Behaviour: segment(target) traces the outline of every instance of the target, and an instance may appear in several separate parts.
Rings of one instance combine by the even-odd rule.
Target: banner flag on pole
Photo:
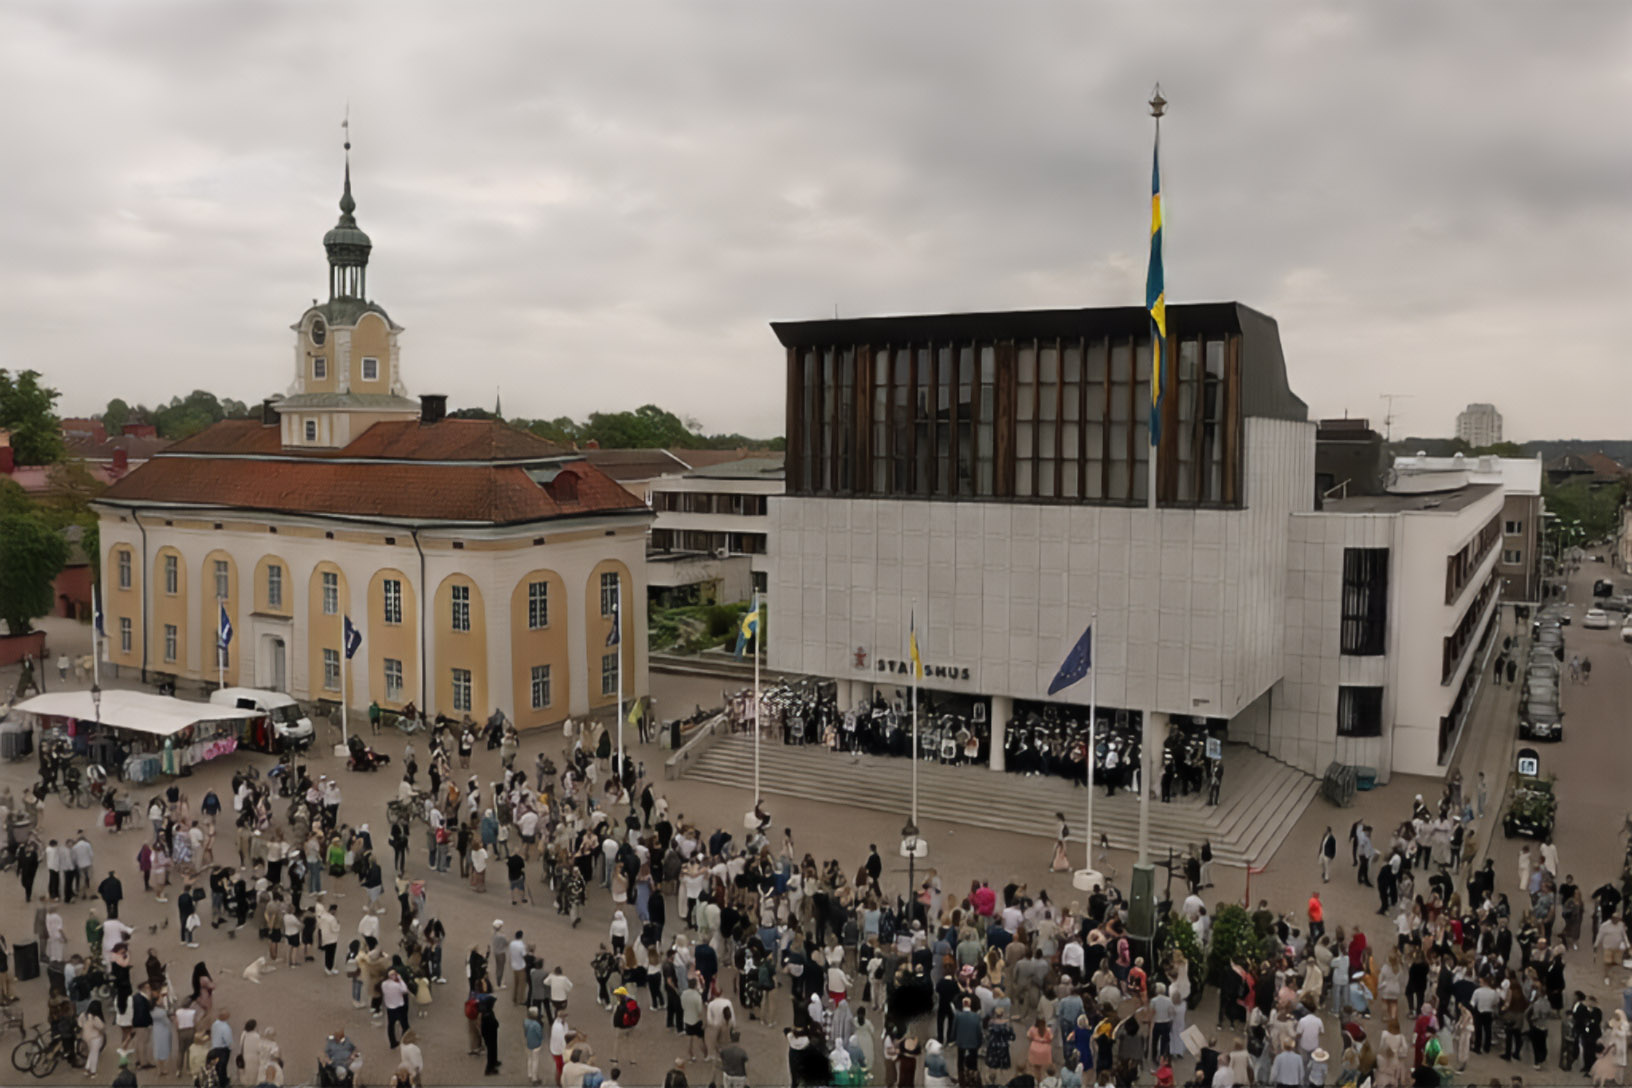
[[[915,611],[909,614],[909,657],[911,661],[914,676],[921,677],[923,672],[915,626]]]
[[[1163,239],[1163,216],[1158,144],[1153,151],[1150,246],[1147,274],[1147,308],[1154,328],[1151,381],[1151,403],[1148,429],[1151,447],[1159,443],[1165,380],[1165,340],[1167,335],[1165,311],[1165,282],[1162,247]]]
[[[1053,695],[1085,678],[1091,668],[1092,644],[1092,624],[1085,630],[1065,659],[1048,689],[1048,694]]]
[[[752,600],[751,608],[744,616],[740,624],[734,652],[734,656],[741,659],[750,640],[754,641],[757,653],[757,643],[761,605],[757,591]]]
[[[345,658],[349,660],[355,655],[362,642],[361,632],[354,625],[347,615],[343,622],[343,646]]]
[[[220,649],[226,649],[233,637],[233,628],[223,601],[219,606],[218,645]],[[101,614],[98,610],[98,630],[101,631]]]
[[[607,637],[605,645],[610,647],[619,645],[621,640],[620,626],[621,600],[621,582],[620,580],[612,602],[611,621],[611,629]]]

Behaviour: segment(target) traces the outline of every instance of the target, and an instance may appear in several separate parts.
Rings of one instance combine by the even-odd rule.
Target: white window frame
[[[383,619],[386,624],[395,626],[402,624],[402,582],[397,579],[383,579],[382,584],[383,610]]]
[[[224,560],[213,560],[213,568],[217,600],[227,600],[230,596],[230,568],[228,562]]]
[[[120,652],[127,655],[132,652],[133,638],[133,626],[130,617],[119,617],[119,636]]]
[[[172,663],[178,661],[179,645],[179,632],[176,624],[165,624],[164,629],[164,661]]]
[[[323,689],[327,691],[341,691],[341,660],[339,650],[325,647],[322,651],[323,671]]]
[[[528,594],[528,618],[530,630],[546,629],[549,625],[549,616],[548,581],[537,581],[529,583]]]
[[[118,589],[127,590],[132,587],[133,574],[132,553],[129,548],[119,548],[117,554],[117,569]]]
[[[1522,519],[1506,519],[1504,522],[1504,531],[1505,535],[1513,536],[1522,535],[1523,531],[1523,523]]]
[[[337,572],[329,571],[320,572],[320,578],[322,590],[322,609],[324,615],[335,615],[339,614],[338,576]]]
[[[602,617],[609,617],[613,614],[614,606],[618,596],[619,576],[618,572],[613,571],[601,573],[601,593],[600,600]]]
[[[377,357],[365,357],[361,358],[361,380],[369,382],[377,381],[379,376],[379,361]]]
[[[327,361],[325,356],[315,356],[312,360],[312,375],[314,381],[322,381],[327,380]]]
[[[267,568],[267,599],[268,607],[281,609],[283,605],[283,566],[278,563],[270,563]]]
[[[471,628],[470,605],[470,587],[461,585],[452,585],[450,589],[450,620],[451,630],[458,632],[469,632]]]
[[[179,592],[179,558],[174,554],[167,554],[164,558],[164,583],[166,596],[176,596]]]
[[[396,702],[401,701],[404,687],[403,664],[400,659],[386,658],[383,661],[384,685],[384,698],[388,701]]]
[[[451,668],[452,708],[455,712],[471,713],[472,709],[472,675],[470,670],[461,668]]]
[[[1518,565],[1523,563],[1523,549],[1507,549],[1503,548],[1502,561],[1504,565]]]
[[[618,688],[618,652],[602,654],[602,696],[615,695]]]
[[[318,435],[318,426],[316,420],[305,420],[304,427],[304,433],[305,441],[312,442],[317,441]]]
[[[551,665],[532,665],[530,676],[531,709],[538,710],[549,708],[552,700],[551,679]]]

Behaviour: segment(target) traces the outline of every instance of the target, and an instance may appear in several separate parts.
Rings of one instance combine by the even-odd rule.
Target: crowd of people
[[[1349,829],[1347,854],[1356,882],[1377,888],[1378,920],[1329,919],[1318,887],[1299,910],[1209,904],[1210,854],[1185,857],[1183,900],[1160,905],[1158,933],[1147,943],[1130,933],[1129,905],[1108,885],[1062,902],[1019,878],[948,889],[931,869],[907,898],[890,892],[878,849],[819,860],[758,803],[745,831],[686,820],[597,724],[570,728],[559,766],[541,743],[530,762],[513,727],[439,721],[407,740],[384,812],[352,813],[339,782],[288,758],[264,778],[246,763],[223,795],[207,790],[196,805],[177,781],[141,806],[136,840],[108,822],[107,838],[46,830],[74,811],[23,801],[38,820],[16,866],[49,974],[46,1022],[92,1076],[113,1058],[123,1077],[189,1078],[201,1085],[279,1085],[315,1066],[320,1085],[355,1085],[365,1066],[400,1088],[424,1083],[423,1018],[464,1015],[469,1076],[504,1077],[505,1046],[524,1048],[528,1083],[593,1088],[640,1082],[685,1088],[700,1064],[726,1088],[752,1083],[918,1085],[1192,1084],[1212,1087],[1449,1084],[1476,1053],[1621,1082],[1626,1063],[1632,985],[1616,1009],[1571,984],[1590,956],[1610,985],[1627,951],[1623,888],[1612,880],[1589,892],[1561,866],[1555,843],[1522,848],[1506,888],[1472,832],[1488,793],[1453,776],[1435,805],[1416,798],[1409,816],[1383,835],[1361,820]],[[165,952],[236,938],[242,979],[257,984],[277,970],[335,976],[334,997],[368,1013],[379,1039],[352,1040],[341,1027],[317,1042],[281,1043],[269,1009],[241,1020],[214,1001],[215,981],[202,953],[178,973]],[[507,895],[485,941],[448,952],[449,932],[431,902],[460,882],[457,895]],[[129,851],[163,919],[141,934],[119,916],[128,891],[97,853]],[[786,1064],[749,1071],[750,1046],[779,1032]],[[579,938],[549,946],[538,916],[552,909]],[[674,1066],[640,1068],[655,1036],[672,1036]],[[1329,830],[1318,847],[1322,880],[1342,861],[1338,834]],[[84,909],[83,941],[63,913],[76,900]],[[1193,1012],[1209,989],[1218,1013],[1206,1023]],[[605,932],[582,929],[591,900]],[[472,761],[484,745],[498,763]]]

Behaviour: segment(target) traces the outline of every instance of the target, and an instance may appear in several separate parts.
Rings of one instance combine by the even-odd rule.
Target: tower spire
[[[351,147],[349,132],[349,102],[341,125],[344,135],[343,143],[344,155],[344,181],[343,192],[339,205],[342,215],[342,225],[355,226],[353,214],[356,205],[352,194],[349,170],[349,154]]]
[[[366,267],[371,246],[369,238],[357,225],[354,215],[356,204],[351,190],[349,155],[351,148],[348,105],[342,124],[345,161],[343,190],[339,203],[340,215],[336,226],[325,235],[324,242],[330,265],[330,299],[343,298],[366,299]]]

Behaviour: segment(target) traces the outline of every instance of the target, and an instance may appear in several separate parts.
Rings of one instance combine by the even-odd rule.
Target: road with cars
[[[1616,574],[1608,564],[1588,560],[1569,579],[1567,601],[1572,622],[1564,628],[1566,665],[1577,654],[1592,662],[1589,682],[1571,682],[1566,667],[1560,679],[1565,738],[1557,743],[1531,742],[1541,756],[1543,773],[1556,775],[1555,791],[1559,799],[1554,838],[1559,847],[1561,867],[1592,888],[1620,874],[1628,841],[1622,831],[1632,810],[1632,645],[1621,640],[1621,614],[1612,613],[1612,624],[1606,629],[1586,629],[1581,621],[1591,606],[1594,580],[1606,577],[1615,583],[1616,594],[1632,591],[1628,576]],[[1511,873],[1518,842],[1513,840],[1504,868]]]

